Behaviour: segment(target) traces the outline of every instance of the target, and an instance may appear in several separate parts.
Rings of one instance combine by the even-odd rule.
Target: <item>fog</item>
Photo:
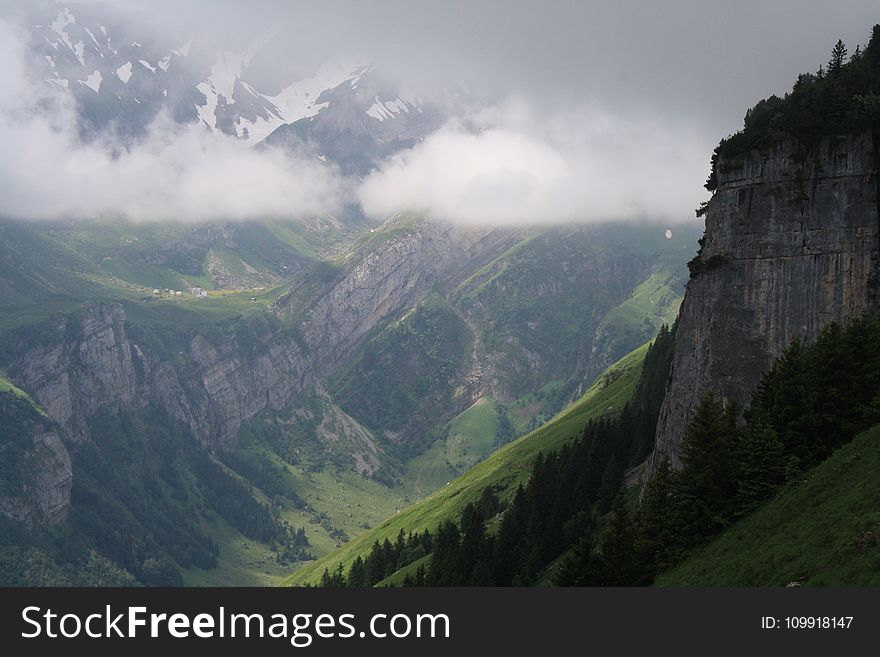
[[[468,123],[452,122],[409,152],[385,164],[358,188],[358,197],[368,215],[383,216],[408,209],[422,210],[446,219],[469,223],[520,224],[575,221],[643,220],[675,223],[693,219],[693,209],[704,194],[701,185],[706,175],[705,144],[679,124],[668,124],[645,117],[620,118],[595,110],[583,109],[551,114],[536,111],[525,101],[511,101],[480,113]]]
[[[125,149],[112,142],[81,144],[75,134],[73,109],[61,90],[51,91],[26,79],[23,43],[11,23],[0,24],[0,141],[0,213],[23,218],[122,216],[144,220],[171,218],[196,221],[328,213],[355,199],[377,220],[399,210],[417,209],[457,222],[519,223],[618,220],[693,221],[693,209],[707,196],[702,186],[716,141],[739,128],[744,111],[759,98],[788,91],[798,72],[818,68],[839,36],[852,47],[866,41],[871,25],[880,19],[875,0],[834,3],[804,0],[726,2],[689,0],[676,2],[474,0],[445,2],[328,0],[324,2],[159,0],[149,3],[119,0],[110,3],[137,29],[152,31],[167,40],[195,39],[195,48],[207,56],[218,50],[243,49],[258,40],[267,44],[254,58],[246,76],[271,92],[331,57],[350,57],[375,64],[384,75],[430,100],[451,87],[470,89],[481,105],[457,116],[413,150],[387,162],[363,181],[342,180],[337,172],[308,158],[255,149],[194,127],[180,129],[161,117],[143,142]]]
[[[257,150],[231,137],[212,134],[199,125],[182,126],[160,115],[144,139],[124,147],[111,137],[84,144],[77,134],[74,101],[65,89],[29,79],[23,33],[13,25],[0,20],[0,89],[4,89],[0,102],[0,216],[28,219],[123,217],[134,220],[157,220],[178,219],[188,221],[304,216],[337,210],[341,195],[335,172],[312,159],[298,158],[273,150]]]

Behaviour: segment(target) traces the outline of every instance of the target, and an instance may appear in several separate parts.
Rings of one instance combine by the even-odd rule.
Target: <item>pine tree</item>
[[[752,424],[744,431],[743,438],[739,446],[739,466],[741,475],[738,486],[738,514],[744,514],[750,512],[766,499],[785,481],[785,451],[774,430],[766,425],[760,424]]]
[[[726,409],[714,392],[710,391],[698,406],[682,441],[682,469],[677,487],[682,508],[686,537],[697,541],[718,531],[728,524],[734,515],[737,494],[738,469],[735,457],[737,434],[733,409]]]
[[[875,24],[872,29],[872,33],[869,42],[864,51],[864,58],[873,64],[880,64],[880,24]]]
[[[635,536],[633,523],[627,508],[626,498],[622,492],[614,499],[607,526],[600,539],[596,584],[604,586],[627,586],[639,583],[639,577],[635,559]]]
[[[343,569],[343,565],[340,563],[331,575],[326,568],[322,576],[321,585],[323,587],[346,587],[346,580]]]
[[[674,561],[671,557],[673,534],[674,530],[672,512],[674,503],[673,492],[673,473],[669,465],[668,459],[664,456],[661,460],[652,479],[647,483],[638,514],[638,525],[635,548],[643,568],[643,576],[646,583],[652,581],[657,574],[670,566]]]
[[[424,566],[420,565],[416,571],[414,579],[414,586],[421,587],[426,586],[426,582],[427,578],[426,574],[426,570]]]
[[[563,560],[554,573],[552,582],[557,586],[587,586],[593,583],[594,575],[593,570],[595,566],[593,554],[594,540],[592,532],[586,531],[575,545],[570,555]]]
[[[455,583],[463,584],[469,581],[476,564],[480,560],[484,534],[482,517],[476,507],[472,504],[468,504],[462,512],[461,527],[461,542],[459,546],[457,563],[455,565]]]
[[[366,586],[373,586],[385,578],[385,573],[386,567],[382,548],[377,540],[373,545],[371,550],[365,562],[365,568],[364,581]]]
[[[847,49],[843,41],[839,39],[833,48],[831,58],[828,64],[828,75],[835,75],[841,71],[846,61],[847,53]]]
[[[359,555],[352,564],[349,571],[348,578],[348,586],[353,587],[362,587],[367,585],[366,572],[364,562],[362,558]]]

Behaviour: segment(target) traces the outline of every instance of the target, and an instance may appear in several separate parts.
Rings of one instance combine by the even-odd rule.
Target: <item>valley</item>
[[[681,20],[641,35],[635,17],[627,17],[627,39],[584,38],[592,17],[547,31],[541,48],[524,48],[532,31],[579,11],[577,3],[557,12],[471,12],[442,38],[427,38],[437,24],[405,9],[351,2],[346,11],[268,3],[246,17],[231,3],[159,3],[147,11],[119,3],[11,2],[0,14],[0,232],[0,586],[228,587],[523,586],[876,586],[880,557],[877,481],[880,393],[880,24],[851,52],[840,37],[814,70],[756,103],[793,71],[774,51],[816,59],[811,39],[794,28],[806,12],[787,14],[770,49],[753,25],[725,38]],[[682,56],[685,41],[706,56]]]
[[[149,543],[155,541],[150,510],[134,508],[78,457],[124,431],[128,453],[155,448],[157,426],[165,437],[192,445],[162,461],[178,472],[161,495],[167,512],[191,528],[187,540],[207,551],[200,559],[167,553],[158,542],[147,551],[164,564],[163,578],[178,568],[184,584],[279,584],[299,559],[322,557],[445,485],[510,441],[545,422],[588,386],[597,373],[673,318],[682,291],[684,267],[696,230],[668,241],[659,229],[646,228],[641,242],[614,226],[513,231],[462,230],[418,217],[397,217],[377,228],[317,221],[312,225],[273,223],[188,227],[170,224],[158,230],[133,224],[56,224],[47,232],[14,222],[2,223],[4,275],[1,284],[3,371],[33,393],[40,410],[62,438],[57,457],[72,461],[73,482],[94,480],[98,498],[122,509]],[[206,451],[213,475],[265,508],[274,530],[244,526],[241,519],[205,507],[201,449]],[[69,559],[44,546],[57,531],[74,531],[91,550],[129,553],[130,548],[105,544],[82,519],[75,485],[61,499],[72,519],[23,542],[51,561]],[[157,471],[146,462],[131,472],[146,485]],[[308,546],[291,548],[286,532],[302,528]],[[216,269],[217,253],[224,254],[224,270]],[[15,564],[24,552],[6,552]],[[563,256],[549,263],[548,250]],[[585,319],[577,309],[594,308]]]

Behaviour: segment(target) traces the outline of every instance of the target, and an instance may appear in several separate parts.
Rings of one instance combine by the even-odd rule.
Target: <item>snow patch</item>
[[[74,47],[74,52],[81,65],[85,66],[84,57],[84,43],[80,40]]]
[[[133,66],[130,61],[124,64],[117,69],[116,72],[117,77],[124,83],[127,84],[132,75]]]
[[[211,73],[208,81],[213,89],[218,95],[222,95],[228,100],[232,100],[234,90],[235,82],[240,76],[244,63],[245,54],[236,54],[229,52],[221,52],[218,56],[218,61],[212,66]]]
[[[64,43],[71,51],[75,53],[81,64],[84,64],[82,52],[83,46],[81,42],[75,46],[71,41],[67,31],[68,26],[77,22],[72,13],[66,7],[59,11],[50,27],[60,38],[60,41]],[[49,41],[50,45],[57,49],[58,43]]]
[[[59,34],[64,34],[68,25],[76,23],[76,19],[67,8],[62,8],[58,12],[54,21],[50,26],[52,30]]]
[[[208,79],[198,84],[197,88],[206,98],[206,105],[196,105],[196,110],[203,123],[213,131],[217,132],[216,121],[216,109],[218,105],[220,96],[224,97],[227,104],[234,104],[233,99],[236,81],[240,81],[241,72],[248,64],[258,48],[254,47],[241,53],[223,52],[218,53],[217,61],[212,67]],[[235,129],[237,135],[249,139],[253,137],[251,130],[264,119],[259,116],[255,122],[240,119],[236,122]],[[266,99],[251,87],[242,83],[247,91],[259,99]],[[281,121],[269,108],[275,119],[274,125],[280,125]],[[190,43],[185,46],[188,53]],[[262,129],[256,131],[262,133]]]
[[[95,36],[92,32],[88,27],[84,28],[89,37],[91,38],[94,43],[96,47],[100,48],[100,45]]]
[[[190,50],[192,44],[192,40],[190,40],[185,44],[171,52],[177,54],[182,57],[186,57]]]
[[[96,70],[84,81],[80,81],[80,83],[92,89],[97,93],[99,93],[100,88],[102,81],[102,76],[100,71]]]
[[[393,118],[402,113],[408,113],[412,110],[421,111],[419,107],[399,97],[390,101],[384,101],[376,97],[373,104],[366,112],[368,115],[377,120],[382,121]]]
[[[311,117],[327,107],[327,103],[318,103],[317,100],[323,91],[332,89],[346,82],[357,82],[366,69],[357,63],[331,60],[321,65],[314,76],[294,82],[277,95],[266,98],[280,111],[277,120],[269,120],[255,125],[249,130],[251,139],[262,139],[283,124]]]
[[[215,132],[217,131],[216,122],[216,110],[218,102],[218,95],[209,82],[198,83],[197,88],[206,97],[206,105],[195,105],[196,111],[201,121],[210,129]]]

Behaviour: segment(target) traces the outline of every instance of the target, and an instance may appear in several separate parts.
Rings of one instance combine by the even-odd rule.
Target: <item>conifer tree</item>
[[[600,539],[599,552],[596,571],[596,584],[604,586],[626,586],[636,584],[639,579],[635,561],[635,539],[633,523],[627,508],[626,499],[622,491],[614,499],[607,526]]]
[[[635,549],[642,567],[644,579],[649,582],[660,572],[670,566],[674,561],[670,554],[674,528],[672,511],[674,503],[674,475],[669,465],[668,459],[664,456],[661,460],[652,479],[647,483],[644,496],[638,512],[638,524]]]
[[[750,512],[763,501],[770,497],[784,480],[785,474],[785,451],[774,430],[763,423],[749,426],[744,432],[738,451],[739,455],[740,480],[738,486],[738,515]]]
[[[735,457],[737,434],[734,415],[731,409],[726,409],[715,393],[711,390],[698,406],[682,441],[682,468],[677,489],[680,496],[686,535],[695,539],[710,535],[727,525],[733,516],[737,494],[738,469]]]
[[[836,75],[841,71],[846,61],[847,53],[847,48],[842,40],[838,39],[838,40],[832,50],[831,60],[828,63],[828,75]]]
[[[595,566],[593,554],[594,540],[592,532],[588,531],[583,534],[574,547],[571,554],[563,560],[553,575],[553,583],[557,586],[589,586],[593,581],[594,575],[593,570]]]
[[[349,571],[348,580],[348,586],[355,587],[362,587],[367,585],[365,566],[362,558],[359,555],[352,564]]]

